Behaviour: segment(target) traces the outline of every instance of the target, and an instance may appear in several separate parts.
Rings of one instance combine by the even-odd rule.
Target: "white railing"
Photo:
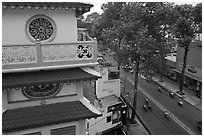
[[[16,69],[31,68],[37,68],[57,66],[63,65],[63,66],[67,65],[71,65],[78,64],[78,66],[81,64],[85,65],[91,63],[97,63],[97,45],[96,40],[92,41],[80,41],[73,43],[66,43],[44,44],[40,44],[16,45],[3,45],[2,50],[2,66],[3,72]]]

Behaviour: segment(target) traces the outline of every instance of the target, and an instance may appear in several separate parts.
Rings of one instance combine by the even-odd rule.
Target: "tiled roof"
[[[5,88],[10,88],[23,87],[35,85],[50,83],[68,82],[73,81],[80,81],[95,80],[99,78],[99,77],[86,72],[80,68],[72,68],[70,69],[66,69],[50,70],[31,72],[27,72],[9,73],[3,73],[2,76],[2,87]]]
[[[71,102],[67,102],[44,105],[22,108],[13,109],[5,111],[2,116],[2,131],[6,133],[33,128],[45,126],[49,125],[62,123],[80,120],[82,119],[86,119],[101,116],[92,112],[87,108],[79,101],[75,101]]]
[[[86,7],[90,8],[94,6],[92,4],[77,2],[4,2],[1,4],[6,5],[11,5],[20,6],[18,5],[23,6],[54,6],[69,7]]]
[[[35,7],[38,9],[40,8],[45,9],[49,8],[53,9],[57,9],[57,8],[61,9],[65,9],[74,8],[76,9],[76,16],[82,15],[83,14],[91,10],[89,9],[94,6],[92,4],[76,2],[3,2],[2,5],[3,8],[7,8],[7,7],[11,6],[11,8],[15,9],[16,7],[20,7],[20,9],[24,9],[24,7],[30,7],[28,8]]]

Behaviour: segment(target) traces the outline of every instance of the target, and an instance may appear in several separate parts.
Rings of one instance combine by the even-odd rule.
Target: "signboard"
[[[190,75],[192,76],[196,76],[202,78],[202,70],[192,65],[190,65],[186,64],[186,67],[185,72]],[[182,71],[183,63],[181,62],[179,62],[179,70]]]
[[[110,105],[107,109],[107,113],[108,112],[119,110],[122,108],[122,102],[119,103],[111,106]]]
[[[99,79],[100,80],[96,81],[96,92],[97,98],[101,98],[106,97],[112,95],[116,95],[118,98],[120,95],[120,79],[107,80]]]

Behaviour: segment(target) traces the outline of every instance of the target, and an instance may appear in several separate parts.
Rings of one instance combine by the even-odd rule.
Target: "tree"
[[[136,109],[137,102],[138,82],[138,76],[140,68],[140,63],[143,62],[148,65],[148,62],[153,54],[154,50],[155,50],[154,46],[156,46],[155,39],[150,35],[148,35],[148,30],[142,19],[144,17],[145,9],[143,6],[143,3],[128,3],[125,8],[121,15],[123,24],[124,35],[124,39],[126,43],[126,46],[129,50],[129,54],[128,58],[130,58],[132,64],[134,64],[135,68],[135,77],[134,92],[133,109]],[[134,112],[132,112],[131,120],[133,123],[135,119],[135,115]]]
[[[102,6],[103,14],[102,12],[99,28],[102,28],[102,33],[101,35],[103,39],[103,44],[105,47],[105,44],[116,53],[116,59],[118,63],[118,69],[119,71],[121,62],[120,55],[122,49],[122,45],[124,36],[124,25],[122,21],[121,20],[121,14],[126,3],[122,2],[108,2],[107,4],[103,4]]]
[[[152,2],[148,2],[143,4],[145,9],[144,14],[144,18],[143,16],[142,20],[147,28],[148,32],[149,36],[150,35],[156,40],[157,46],[154,47],[158,49],[156,49],[152,60],[155,67],[153,67],[160,75],[160,81],[162,81],[162,79],[165,69],[166,63],[165,59],[166,55],[170,53],[171,51],[172,44],[169,42],[171,38],[172,27],[173,25],[176,21],[176,15],[174,11],[172,10],[173,8],[173,3]]]
[[[153,58],[164,58],[169,48],[168,40],[169,42],[168,33],[170,32],[173,20],[172,11],[172,4],[166,3],[141,3],[136,2],[122,3],[109,2],[111,3],[103,4],[102,7],[104,13],[102,13],[101,18],[97,27],[100,28],[102,39],[104,41],[108,44],[110,48],[116,52],[117,57],[119,65],[123,62],[123,63],[130,59],[130,63],[134,64],[135,68],[135,82],[134,93],[133,108],[136,109],[137,96],[138,78],[138,73],[143,68],[139,68],[140,64],[143,63],[145,64],[145,67],[150,68],[155,67]],[[132,121],[136,118],[133,112],[131,117]],[[157,62],[160,63],[161,61]]]
[[[188,5],[187,4],[183,5],[175,6],[175,9],[178,13],[178,17],[179,17],[175,26],[175,37],[176,37],[178,42],[178,46],[184,48],[184,53],[182,70],[180,80],[180,85],[179,94],[184,94],[183,91],[184,78],[186,66],[187,56],[189,51],[189,47],[192,41],[195,37],[195,35],[199,32],[201,32],[202,24],[202,15],[202,8],[201,4],[199,4],[194,7],[192,5]],[[194,14],[197,13],[199,14]]]

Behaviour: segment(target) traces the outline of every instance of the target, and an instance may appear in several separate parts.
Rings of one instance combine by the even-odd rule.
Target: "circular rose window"
[[[28,34],[29,39],[33,42],[39,41],[42,42],[46,42],[50,41],[55,37],[56,31],[56,26],[54,22],[50,17],[43,15],[36,15],[32,17],[27,21],[26,29],[26,33]]]
[[[51,97],[55,95],[59,92],[61,88],[60,84],[48,84],[44,85],[34,86],[23,88],[22,87],[22,91],[25,97],[26,96],[27,98],[38,99],[43,98],[47,98]]]

